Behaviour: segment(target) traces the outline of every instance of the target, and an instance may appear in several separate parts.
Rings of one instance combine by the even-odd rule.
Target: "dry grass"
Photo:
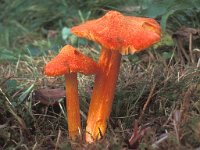
[[[172,55],[172,59],[165,59],[159,54],[149,50],[149,53],[143,52],[138,55],[140,61],[132,62],[132,60],[125,56],[122,61],[121,69],[117,87],[115,99],[107,133],[105,137],[97,143],[89,145],[80,139],[76,143],[67,138],[67,129],[65,115],[62,110],[64,107],[64,99],[59,100],[59,105],[49,106],[42,104],[34,99],[34,90],[42,88],[64,88],[62,77],[56,78],[48,78],[43,75],[43,67],[47,61],[51,59],[54,54],[50,54],[49,57],[34,57],[26,56],[14,63],[4,63],[0,65],[1,70],[0,79],[1,88],[0,95],[1,100],[0,111],[0,147],[4,149],[10,148],[23,149],[103,149],[126,149],[130,148],[149,149],[171,149],[177,147],[177,149],[191,149],[200,147],[200,108],[200,70],[194,64],[190,64],[183,66],[175,61]],[[85,118],[89,103],[89,98],[92,88],[94,78],[79,75],[79,88],[81,100],[82,121],[82,125],[85,126]],[[97,57],[97,53],[86,51],[89,56]]]

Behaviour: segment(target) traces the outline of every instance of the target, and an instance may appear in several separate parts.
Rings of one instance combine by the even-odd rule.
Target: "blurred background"
[[[35,56],[42,55],[44,54],[46,50],[57,50],[66,43],[72,42],[76,42],[75,37],[70,37],[70,27],[77,25],[89,19],[96,18],[103,15],[107,10],[116,10],[128,15],[142,16],[156,18],[160,23],[164,32],[171,33],[178,30],[179,28],[184,27],[199,28],[200,22],[200,2],[196,0],[189,1],[185,0],[171,0],[167,1],[161,0],[117,0],[113,1],[109,0],[57,0],[48,1],[38,0],[33,1],[29,0],[1,0],[0,3],[0,53],[0,60],[12,60],[17,59],[18,56],[24,53],[30,53]]]

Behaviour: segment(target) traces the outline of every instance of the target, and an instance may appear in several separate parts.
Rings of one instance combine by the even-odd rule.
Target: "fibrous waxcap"
[[[61,50],[58,55],[54,58],[46,65],[44,69],[44,73],[49,76],[56,76],[63,75],[67,73],[74,72],[79,72],[85,74],[96,74],[98,71],[98,67],[97,63],[90,58],[84,55],[79,52],[73,47],[69,45],[65,45]]]
[[[112,50],[117,50],[122,54],[134,53],[148,47],[157,42],[160,40],[161,32],[160,26],[159,25],[154,19],[148,18],[135,17],[129,16],[125,16],[120,13],[116,11],[109,11],[109,12],[99,19],[88,21],[78,26],[73,27],[71,30],[75,35],[92,40],[98,43],[103,47]]]

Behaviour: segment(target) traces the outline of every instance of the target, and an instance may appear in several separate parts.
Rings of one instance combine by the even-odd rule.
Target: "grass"
[[[194,149],[200,147],[200,70],[198,66],[198,53],[194,63],[188,62],[179,53],[180,49],[172,40],[169,34],[165,33],[161,42],[148,50],[132,56],[123,56],[113,107],[106,136],[95,144],[86,144],[84,140],[79,139],[73,143],[67,136],[67,126],[65,118],[65,101],[63,97],[59,97],[56,104],[52,105],[43,104],[44,100],[40,97],[38,102],[36,91],[43,88],[64,90],[64,77],[53,78],[49,78],[43,75],[43,68],[46,63],[57,54],[58,50],[68,42],[79,48],[82,53],[97,60],[99,54],[98,47],[90,42],[78,39],[67,32],[65,33],[61,32],[64,27],[68,28],[85,20],[102,14],[105,9],[117,9],[126,12],[127,4],[123,7],[122,1],[113,2],[109,1],[86,1],[78,5],[69,5],[80,1],[54,1],[50,2],[36,1],[17,1],[1,1],[0,6],[1,10],[5,10],[0,15],[1,22],[0,27],[1,32],[0,39],[0,149],[69,149],[160,149]],[[79,75],[79,89],[81,100],[81,108],[82,124],[85,128],[86,119],[94,77]],[[188,43],[187,40],[183,45],[187,51]],[[134,5],[139,4],[135,0]],[[62,38],[66,34],[67,38]],[[199,45],[194,45],[196,49]]]

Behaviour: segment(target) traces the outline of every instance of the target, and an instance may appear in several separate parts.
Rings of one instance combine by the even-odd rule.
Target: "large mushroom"
[[[74,139],[78,136],[81,129],[80,114],[80,110],[78,93],[78,89],[77,72],[83,73],[83,74],[87,75],[92,74],[96,74],[98,71],[98,66],[96,62],[80,53],[76,49],[69,45],[65,45],[61,50],[58,55],[54,58],[47,64],[46,65],[44,69],[44,73],[48,76],[58,76],[65,75],[66,85],[66,100],[67,100],[66,104],[67,114],[68,126],[69,136],[73,139]]]
[[[119,71],[121,56],[122,54],[126,54],[138,52],[146,48],[159,41],[161,36],[161,30],[159,25],[154,19],[128,16],[125,16],[120,13],[116,11],[109,11],[102,17],[98,19],[88,21],[78,26],[72,27],[71,32],[80,37],[89,39],[94,41],[100,44],[102,48],[101,51],[98,63],[101,69],[100,73],[96,75],[95,83],[92,95],[88,114],[87,125],[86,130],[88,134],[86,134],[86,141],[92,142],[100,138],[100,135],[104,135],[107,126],[107,122],[110,114],[113,101],[115,89]]]

